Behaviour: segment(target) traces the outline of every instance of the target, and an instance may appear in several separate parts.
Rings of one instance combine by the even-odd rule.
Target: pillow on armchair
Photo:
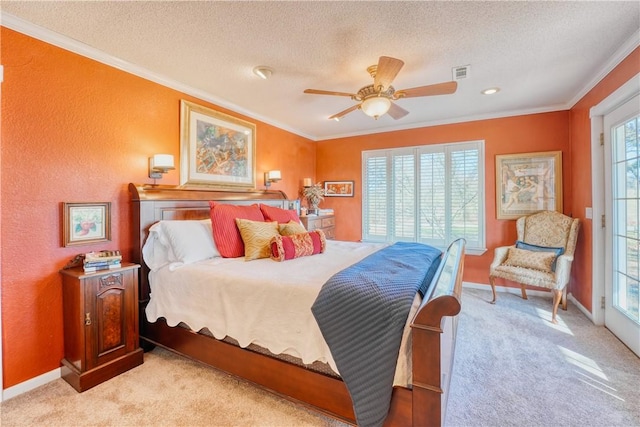
[[[534,251],[516,248],[509,248],[507,258],[502,265],[507,266],[520,267],[551,273],[552,271],[552,266],[555,262],[556,258],[555,252],[541,251]]]
[[[564,247],[550,247],[542,246],[526,243],[522,241],[518,240],[516,243],[516,248],[523,249],[540,252],[551,252],[555,253],[556,258],[553,262],[551,267],[551,271],[555,271],[556,265],[557,257],[564,253]]]

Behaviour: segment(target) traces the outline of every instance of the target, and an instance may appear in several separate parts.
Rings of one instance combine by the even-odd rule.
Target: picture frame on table
[[[354,197],[354,181],[324,181],[324,197]]]
[[[111,202],[75,202],[71,203],[63,202],[62,206],[63,216],[63,237],[62,242],[64,247],[79,245],[83,245],[109,241],[111,240]]]
[[[496,155],[496,213],[497,219],[515,219],[544,210],[563,212],[562,179],[562,151],[551,151],[549,152],[540,152],[504,155]]]
[[[249,122],[185,100],[181,100],[180,130],[181,134],[180,145],[180,184],[184,186],[200,186],[204,185],[208,186],[251,189],[255,188],[255,167],[256,125]]]

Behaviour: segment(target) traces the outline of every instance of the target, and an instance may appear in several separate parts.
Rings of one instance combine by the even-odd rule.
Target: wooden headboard
[[[299,209],[299,200],[289,200],[284,192],[275,190],[237,190],[194,188],[184,188],[177,186],[141,184],[130,183],[129,190],[131,199],[132,221],[132,236],[133,248],[132,261],[141,265],[139,293],[139,300],[142,305],[146,305],[149,295],[148,275],[149,269],[144,262],[142,255],[142,248],[148,235],[149,229],[153,224],[161,220],[182,220],[205,219],[210,217],[210,208],[209,201],[242,205],[249,205],[255,203],[261,203],[286,209]]]

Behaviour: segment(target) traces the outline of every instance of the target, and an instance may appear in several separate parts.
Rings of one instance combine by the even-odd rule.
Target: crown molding
[[[618,65],[636,48],[640,45],[640,28],[634,32],[634,33],[627,41],[620,46],[603,66],[600,70],[567,104],[569,109],[574,106]]]
[[[609,73],[629,55],[634,49],[640,45],[640,30],[636,31],[612,56],[597,74],[568,102],[564,104],[541,107],[536,109],[505,111],[481,115],[464,116],[451,119],[412,123],[401,125],[349,133],[329,135],[322,137],[307,134],[287,125],[258,114],[201,90],[197,89],[111,55],[73,39],[39,26],[10,14],[0,11],[0,24],[5,27],[99,62],[175,90],[271,125],[313,141],[319,141],[389,132],[482,120],[486,120],[533,114],[566,110],[570,109],[591,90]]]
[[[315,140],[313,136],[304,133],[285,124],[280,123],[234,104],[228,101],[201,90],[192,87],[116,57],[83,43],[4,12],[0,12],[0,25],[71,52],[88,58],[161,85],[222,107],[251,118],[274,126],[311,140]]]

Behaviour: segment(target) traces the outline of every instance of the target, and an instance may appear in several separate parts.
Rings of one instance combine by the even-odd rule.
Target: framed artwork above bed
[[[181,134],[180,154],[181,156],[180,185],[207,185],[221,187],[255,189],[255,152],[256,130],[255,124],[234,117],[182,99],[180,120]]]

